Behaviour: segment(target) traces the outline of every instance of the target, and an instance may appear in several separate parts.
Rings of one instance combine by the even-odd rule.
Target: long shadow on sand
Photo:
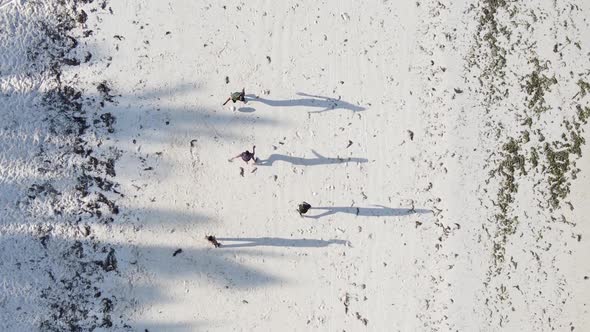
[[[257,101],[272,107],[294,107],[299,106],[315,108],[321,108],[321,110],[309,111],[309,113],[320,113],[333,110],[342,109],[350,110],[354,112],[364,111],[366,108],[361,106],[355,105],[340,99],[341,98],[336,99],[322,96],[308,94],[299,92],[297,95],[309,98],[302,98],[282,100],[275,100],[263,98],[250,94],[245,96],[251,101]]]
[[[325,157],[319,154],[314,150],[311,152],[317,157],[313,158],[309,158],[295,157],[279,154],[271,154],[267,159],[263,160],[258,160],[256,165],[265,166],[271,166],[276,161],[283,161],[294,165],[309,166],[322,165],[337,164],[353,162],[364,163],[369,161],[365,158],[331,158]]]
[[[345,245],[348,241],[335,239],[329,240],[299,239],[290,239],[271,237],[262,237],[258,238],[216,238],[223,243],[221,248],[253,247],[260,246],[291,247],[325,247],[332,244]],[[237,242],[239,243],[226,244],[223,242]]]
[[[344,213],[353,214],[357,216],[370,216],[374,217],[393,216],[403,216],[415,214],[422,214],[431,213],[431,210],[423,209],[390,208],[382,205],[373,205],[376,207],[313,207],[309,210],[326,210],[326,211],[317,215],[303,215],[307,218],[317,219],[338,213]]]

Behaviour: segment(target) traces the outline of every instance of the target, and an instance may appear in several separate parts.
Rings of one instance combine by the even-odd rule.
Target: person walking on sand
[[[243,102],[246,103],[245,96],[245,88],[243,88],[241,92],[235,92],[231,93],[230,97],[222,104],[225,105],[231,100],[235,104],[238,100]]]
[[[221,247],[222,244],[218,242],[215,236],[213,235],[209,235],[205,237],[206,240],[213,244],[215,248],[217,248]]]
[[[229,159],[228,161],[232,162],[235,159],[240,157],[240,158],[248,164],[248,162],[252,159],[253,159],[255,164],[256,160],[255,155],[255,150],[256,146],[253,146],[253,150],[254,151],[250,152],[247,150],[238,155],[234,157]]]
[[[304,216],[302,215],[308,212],[308,210],[312,208],[310,204],[304,201],[302,203],[298,205],[297,211],[300,215],[302,217]]]

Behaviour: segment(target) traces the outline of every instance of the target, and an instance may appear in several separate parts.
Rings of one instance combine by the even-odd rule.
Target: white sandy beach
[[[20,1],[0,1],[0,330],[11,331],[523,331],[585,331],[590,329],[590,264],[585,256],[590,250],[590,152],[587,120],[590,115],[590,3],[584,2],[420,1],[158,1]],[[228,159],[256,145],[257,165]],[[222,104],[230,93],[244,89],[247,102]],[[301,218],[295,208],[304,200],[314,207]],[[214,234],[223,246],[215,248],[204,237]]]

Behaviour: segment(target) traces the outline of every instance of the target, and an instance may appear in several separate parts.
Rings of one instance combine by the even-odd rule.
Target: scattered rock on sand
[[[85,23],[88,17],[87,13],[83,10],[82,9],[77,18],[77,22],[82,24]]]
[[[76,59],[64,58],[62,61],[63,64],[70,66],[76,66],[80,65],[80,61]]]
[[[104,270],[104,271],[108,272],[113,271],[117,269],[117,260],[115,256],[115,250],[111,248],[104,262],[99,262],[99,266],[100,264]]]
[[[359,312],[356,312],[356,318],[359,320],[366,326],[368,325],[368,319],[365,318],[361,316]]]
[[[345,314],[347,314],[349,310],[350,301],[350,297],[349,293],[346,293],[344,299],[343,303],[345,308]]]
[[[84,226],[80,228],[80,231],[83,236],[86,237],[90,234],[90,226],[86,225],[84,225]]]

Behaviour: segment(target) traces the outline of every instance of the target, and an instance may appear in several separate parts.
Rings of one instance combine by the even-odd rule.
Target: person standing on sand
[[[304,201],[302,203],[298,205],[297,211],[300,215],[302,217],[304,216],[302,215],[308,212],[308,210],[312,208],[310,204]]]
[[[218,242],[215,236],[213,235],[209,235],[205,237],[207,241],[208,241],[213,244],[215,248],[217,248],[221,247],[222,244]]]
[[[225,105],[231,100],[235,104],[238,100],[243,102],[246,103],[245,96],[245,88],[243,88],[241,92],[235,92],[231,93],[230,97],[222,104]]]
[[[229,159],[228,161],[232,162],[235,159],[239,157],[248,164],[248,162],[252,159],[254,160],[254,164],[256,162],[255,155],[255,150],[256,146],[253,146],[253,150],[254,151],[250,152],[247,150],[238,155],[234,157]]]

